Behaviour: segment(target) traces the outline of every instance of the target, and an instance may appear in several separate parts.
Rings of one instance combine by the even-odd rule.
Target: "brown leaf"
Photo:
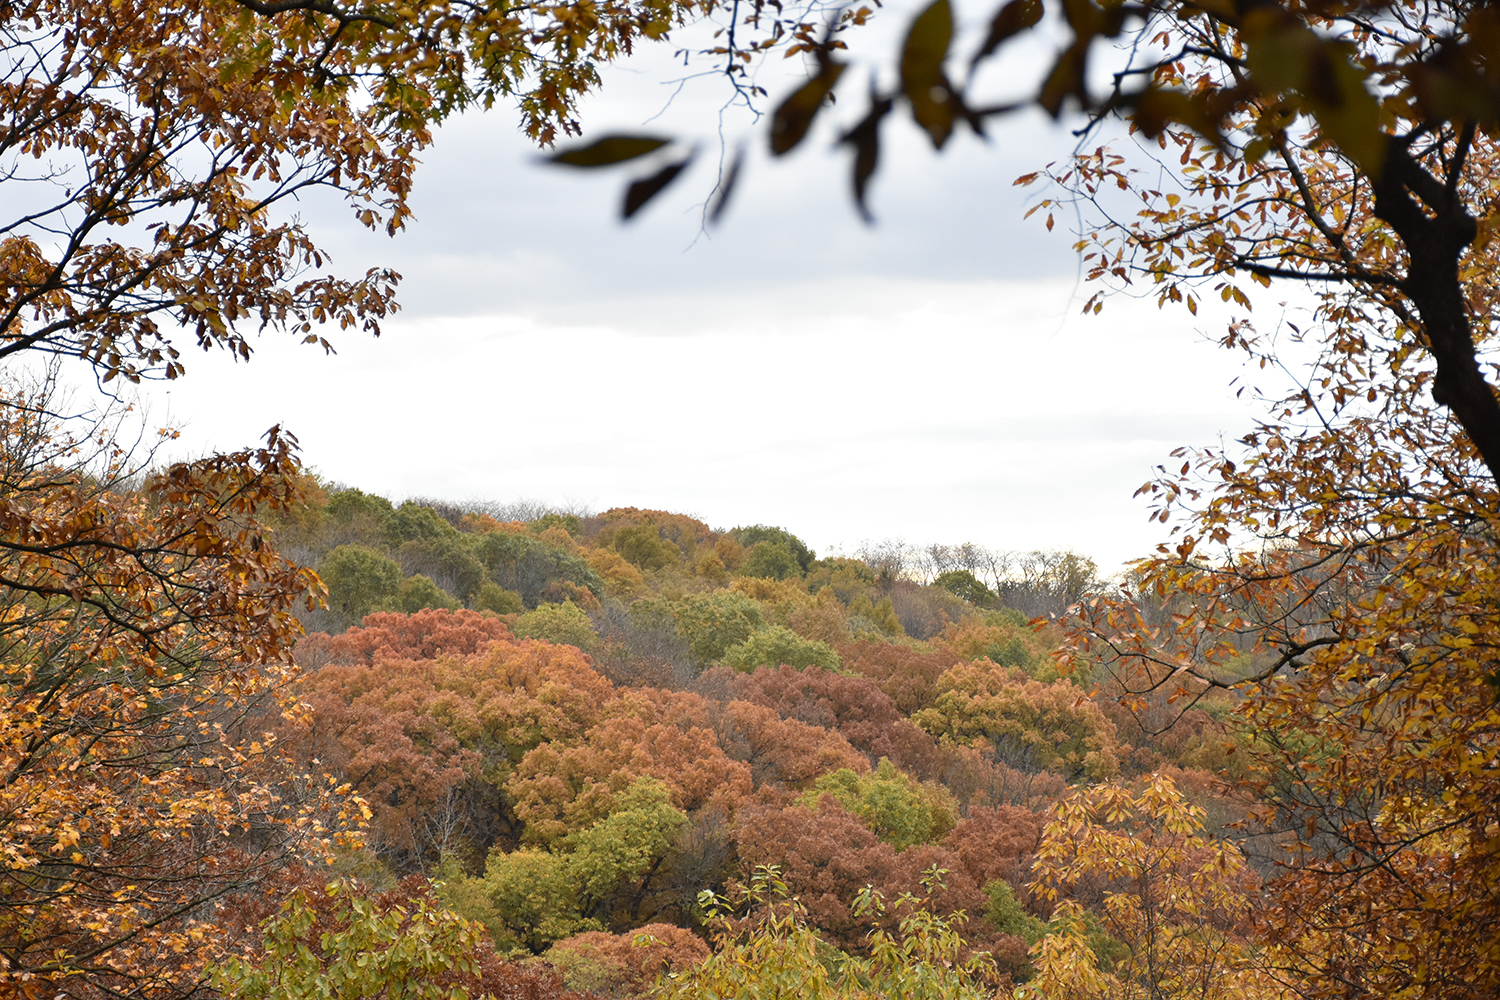
[[[670,163],[654,174],[636,181],[628,187],[622,209],[622,219],[629,219],[658,194],[673,182],[676,178],[691,162],[693,157],[691,155],[681,161]]]
[[[773,155],[780,156],[796,147],[805,136],[814,118],[845,69],[845,64],[830,61],[825,63],[819,73],[782,102],[773,115],[771,127],[771,148]]]
[[[914,119],[928,134],[937,148],[941,148],[949,136],[959,112],[960,104],[943,70],[953,35],[953,20],[949,0],[936,0],[913,21],[904,44],[901,60],[902,90],[911,106]]]
[[[853,146],[856,152],[852,182],[855,200],[862,217],[867,224],[874,221],[868,209],[865,196],[868,182],[878,165],[879,151],[879,140],[878,131],[881,120],[892,110],[894,102],[892,97],[881,97],[872,91],[870,112],[841,138],[840,144]]]

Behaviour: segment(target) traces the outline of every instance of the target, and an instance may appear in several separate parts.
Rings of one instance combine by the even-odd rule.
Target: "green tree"
[[[802,568],[793,552],[784,543],[772,541],[760,541],[751,546],[739,570],[742,576],[773,579],[778,581],[802,575]]]
[[[455,973],[477,974],[476,955],[484,945],[480,926],[419,898],[414,907],[380,907],[347,882],[327,886],[332,911],[321,918],[302,891],[297,890],[265,925],[261,956],[253,962],[233,955],[210,973],[214,987],[230,1000],[326,1000],[331,997],[389,1000],[468,1000],[465,988],[441,984]]]
[[[641,526],[621,529],[615,532],[611,544],[626,560],[644,570],[655,570],[679,563],[682,553],[677,546],[663,538],[655,526],[649,524]]]
[[[586,651],[591,649],[597,644],[598,636],[592,620],[587,613],[569,600],[561,604],[545,604],[523,614],[516,620],[513,630],[518,637],[538,639],[562,645],[571,645]]]
[[[719,589],[705,595],[692,595],[672,604],[669,610],[679,632],[688,640],[692,657],[701,664],[713,664],[722,660],[727,650],[742,643],[764,625],[762,610],[757,602],[743,595]],[[634,617],[636,607],[645,602],[639,602],[631,608]]]
[[[891,844],[899,851],[916,844],[936,843],[954,827],[958,820],[958,804],[942,786],[923,783],[900,771],[886,757],[881,759],[875,771],[864,776],[844,768],[820,777],[803,797],[803,804],[813,809],[824,794],[834,797],[846,811],[860,818],[877,837]]]
[[[437,586],[428,576],[417,574],[402,582],[396,602],[400,610],[409,614],[428,609],[455,609],[462,606],[460,602]]]
[[[330,608],[350,619],[357,620],[373,612],[391,609],[398,600],[402,579],[400,567],[392,560],[373,549],[362,545],[346,544],[337,547],[324,557],[318,568],[321,577],[328,588]]]
[[[819,641],[803,638],[784,626],[772,625],[756,631],[742,642],[726,650],[721,659],[722,664],[741,670],[752,670],[757,667],[787,665],[798,668],[815,667],[832,670],[840,666],[839,656],[828,644]]]
[[[968,570],[951,570],[941,574],[933,581],[934,585],[950,592],[969,603],[984,607],[990,606],[996,599],[996,595]]]
[[[738,527],[729,532],[735,541],[748,550],[763,542],[767,542],[780,547],[795,558],[798,568],[796,575],[801,576],[811,568],[816,559],[816,555],[801,539],[782,528],[763,525],[755,525],[746,527]]]
[[[449,876],[438,889],[440,897],[458,911],[486,924],[500,950],[526,949],[538,954],[552,943],[582,932],[605,929],[613,907],[627,889],[638,889],[643,878],[660,865],[670,849],[675,832],[687,822],[685,815],[671,805],[670,791],[658,780],[641,776],[619,795],[609,815],[585,829],[561,839],[549,850],[525,848],[512,852],[492,850],[482,877]]]

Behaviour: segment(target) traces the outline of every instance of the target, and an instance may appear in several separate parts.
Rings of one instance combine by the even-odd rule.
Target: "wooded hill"
[[[722,894],[772,870],[825,948],[861,955],[876,931],[896,932],[905,909],[850,908],[870,888],[893,903],[907,893],[943,920],[966,914],[963,955],[986,950],[994,959],[975,983],[1026,982],[1035,975],[1028,949],[1046,934],[1058,901],[1033,891],[1034,867],[1049,809],[1072,788],[1166,774],[1216,834],[1245,811],[1214,778],[1231,763],[1236,738],[1218,721],[1233,701],[1206,699],[1161,734],[1149,725],[1171,713],[1166,704],[1125,706],[1083,666],[1058,664],[1059,629],[1029,615],[1060,611],[1103,585],[1090,562],[1067,552],[1000,558],[971,545],[917,552],[889,544],[863,558],[820,558],[787,529],[757,525],[718,531],[687,515],[622,507],[591,516],[552,511],[505,522],[481,508],[388,500],[353,489],[318,489],[278,527],[276,544],[316,568],[328,590],[327,609],[306,613],[311,633],[297,646],[298,696],[312,712],[275,730],[301,770],[328,769],[369,805],[364,849],[340,855],[339,866],[381,890],[412,874],[430,878],[439,901],[486,927],[492,947],[508,957],[539,955],[562,970],[570,988],[620,996],[648,992],[662,967],[681,972],[708,955],[710,891]],[[1086,906],[1087,940],[1106,971],[1127,952],[1107,931],[1100,880],[1089,879],[1068,893]],[[643,929],[659,944],[637,947]]]

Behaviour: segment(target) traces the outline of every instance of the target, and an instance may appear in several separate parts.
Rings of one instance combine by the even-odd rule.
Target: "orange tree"
[[[298,711],[282,693],[290,669],[288,649],[299,629],[292,611],[317,580],[273,551],[264,519],[297,501],[293,442],[273,431],[263,447],[147,473],[116,444],[112,425],[97,426],[93,438],[72,437],[52,414],[58,403],[45,391],[29,394],[8,383],[0,423],[0,989],[25,995],[170,996],[191,992],[216,938],[205,927],[216,901],[263,878],[290,855],[325,856],[357,821],[359,804],[322,781],[295,780],[285,769],[274,741],[246,726],[263,711]]]

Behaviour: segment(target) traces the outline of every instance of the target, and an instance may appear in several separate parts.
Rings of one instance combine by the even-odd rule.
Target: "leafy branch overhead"
[[[1500,120],[1500,86],[1491,67],[1500,61],[1500,13],[1485,5],[1371,2],[1282,5],[1266,0],[1150,0],[1134,3],[1069,0],[1009,0],[991,17],[984,41],[969,59],[964,79],[956,84],[948,72],[955,26],[950,0],[936,0],[913,18],[899,54],[897,90],[871,90],[868,114],[839,139],[855,151],[853,191],[856,204],[868,220],[865,190],[879,156],[878,124],[887,112],[887,102],[902,101],[920,130],[941,150],[961,121],[983,137],[985,120],[1035,105],[1057,118],[1071,105],[1091,121],[1120,116],[1150,138],[1175,128],[1189,129],[1227,154],[1254,164],[1292,134],[1311,133],[1366,174],[1378,178],[1403,134],[1469,121],[1486,130]],[[870,16],[863,8],[832,23],[824,38],[788,51],[810,51],[817,59],[813,76],[778,104],[768,127],[771,155],[780,157],[800,145],[848,66],[832,57],[844,44],[831,38]],[[1050,25],[1064,32],[1065,42],[1029,96],[996,104],[979,100],[970,92],[978,69],[1000,53],[1005,43]],[[1104,44],[1119,39],[1104,56],[1127,50],[1126,62],[1106,67],[1113,83],[1099,93],[1090,87],[1092,58]]]

